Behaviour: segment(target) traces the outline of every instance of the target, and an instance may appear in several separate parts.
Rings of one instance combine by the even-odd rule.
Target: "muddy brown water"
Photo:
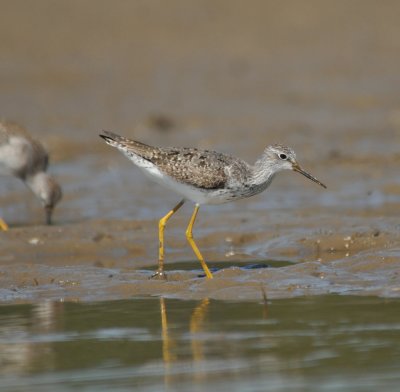
[[[366,390],[381,387],[389,391],[398,379],[381,353],[389,352],[394,368],[400,361],[392,340],[381,341],[379,321],[395,313],[400,291],[400,102],[398,70],[400,66],[398,2],[353,1],[329,3],[309,0],[280,2],[236,1],[164,2],[38,1],[29,9],[24,1],[0,1],[0,116],[21,123],[45,144],[51,153],[51,171],[63,185],[64,197],[54,214],[54,225],[47,228],[39,202],[16,179],[0,179],[0,213],[12,229],[0,233],[0,318],[10,323],[18,356],[2,374],[16,391],[24,389],[23,383],[64,383],[69,374],[88,381],[84,387],[108,385],[100,373],[110,366],[109,378],[127,380],[130,387],[137,381],[125,372],[141,373],[144,390],[158,390],[168,373],[160,368],[171,365],[160,355],[160,324],[144,339],[157,349],[141,367],[130,367],[142,354],[127,351],[96,364],[88,357],[86,370],[56,364],[85,351],[81,339],[99,339],[95,327],[82,336],[63,331],[36,334],[33,327],[42,323],[35,315],[42,305],[52,313],[52,323],[94,312],[92,323],[101,325],[101,315],[116,306],[123,328],[131,328],[130,307],[139,313],[149,305],[148,322],[160,322],[159,297],[165,298],[171,309],[186,309],[185,318],[205,299],[210,300],[209,326],[202,343],[213,342],[215,329],[233,341],[231,363],[218,345],[216,355],[206,356],[200,367],[209,375],[215,364],[215,378],[205,384],[209,390],[223,384],[243,390],[260,390],[271,379],[271,390],[297,390],[298,381],[305,391],[319,379],[331,382],[319,390]],[[328,186],[326,191],[296,173],[281,173],[266,192],[250,199],[226,205],[202,207],[193,233],[216,278],[207,282],[183,235],[193,207],[189,202],[170,221],[166,231],[166,258],[167,282],[148,279],[157,266],[157,222],[180,198],[146,179],[130,162],[97,137],[103,128],[155,145],[176,145],[215,149],[254,162],[267,144],[278,142],[294,147],[300,164]],[[308,314],[310,340],[322,339],[323,351],[312,350],[300,357],[295,354],[297,330],[287,329],[285,333],[293,337],[281,354],[261,354],[241,346],[247,332],[227,333],[217,316],[233,317],[235,305],[243,325],[250,325],[261,314],[264,295],[277,310],[276,323],[298,323],[300,305]],[[369,364],[364,373],[348,356],[345,377],[335,378],[343,369],[333,359],[324,361],[326,331],[317,327],[344,319],[343,334],[369,327],[370,339],[366,341],[355,332],[347,343],[356,351],[360,363]],[[183,340],[183,357],[175,345],[170,356],[180,358],[167,375],[199,385],[187,353],[190,337],[178,323],[177,341]],[[52,347],[76,347],[61,355],[53,348],[35,373],[31,371],[36,339],[43,339]],[[352,313],[359,305],[366,311],[365,320]],[[253,377],[244,368],[247,361],[258,375]],[[134,330],[126,339],[140,339]],[[324,319],[325,303],[332,315]],[[19,360],[23,370],[12,370]],[[255,311],[250,315],[243,310],[248,306]],[[306,370],[308,358],[315,364]],[[268,372],[259,366],[268,362]]]

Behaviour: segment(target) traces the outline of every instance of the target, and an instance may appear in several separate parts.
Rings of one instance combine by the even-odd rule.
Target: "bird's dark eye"
[[[279,153],[279,158],[283,160],[286,160],[288,158],[286,154],[282,153],[280,155]]]

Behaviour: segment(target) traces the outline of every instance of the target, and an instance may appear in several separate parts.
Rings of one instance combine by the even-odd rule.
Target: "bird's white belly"
[[[190,200],[200,205],[203,204],[221,204],[227,201],[223,196],[222,192],[218,190],[204,190],[196,188],[190,185],[179,182],[161,172],[155,165],[150,163],[145,166],[139,166],[144,174],[148,177],[160,184],[168,188],[184,197],[185,199]]]

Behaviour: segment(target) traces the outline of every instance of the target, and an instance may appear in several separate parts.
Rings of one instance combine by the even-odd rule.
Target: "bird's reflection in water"
[[[210,302],[209,298],[204,298],[201,302],[193,311],[191,317],[190,323],[191,343],[193,362],[194,375],[195,381],[201,381],[206,377],[206,373],[204,367],[204,349],[203,344],[204,340],[201,335],[204,330],[204,323],[207,312]]]
[[[3,312],[0,322],[0,377],[7,375],[23,374],[44,366],[49,368],[53,368],[56,361],[56,352],[53,348],[54,344],[48,337],[51,333],[56,333],[62,326],[64,314],[64,303],[45,299],[35,304],[29,306],[25,305],[16,306],[14,312],[7,311],[7,306],[2,308]],[[36,338],[29,338],[33,335]]]
[[[160,297],[160,304],[161,322],[162,344],[162,348],[163,358],[166,370],[170,367],[171,363],[176,360],[176,356],[174,348],[175,344],[174,340],[171,338],[168,327],[167,313],[166,308],[164,297]]]
[[[263,318],[266,319],[268,318],[268,299],[266,290],[264,286],[261,286],[261,291],[263,302]]]
[[[209,298],[204,298],[193,310],[190,319],[191,354],[193,363],[193,374],[195,382],[205,378],[205,373],[202,369],[202,362],[204,358],[203,340],[200,336],[204,329],[205,319],[210,302]],[[164,297],[160,297],[161,328],[162,342],[162,347],[165,375],[164,381],[166,386],[171,385],[173,376],[172,367],[174,363],[178,361],[176,350],[177,346],[168,326],[168,321],[167,310]]]

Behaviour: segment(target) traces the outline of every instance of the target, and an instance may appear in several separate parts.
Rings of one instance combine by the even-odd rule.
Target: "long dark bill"
[[[46,223],[47,225],[51,225],[52,223],[52,217],[53,207],[49,206],[46,206],[44,207],[45,211]]]
[[[314,182],[320,185],[321,186],[326,189],[327,187],[322,183],[314,177],[305,171],[296,163],[294,164],[293,165],[293,170],[303,175]]]

